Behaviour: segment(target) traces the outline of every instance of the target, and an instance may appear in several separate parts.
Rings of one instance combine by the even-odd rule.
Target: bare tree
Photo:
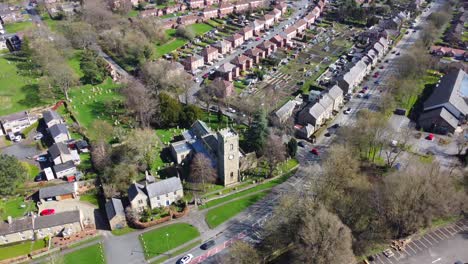
[[[402,129],[398,132],[390,127],[388,127],[384,133],[382,137],[383,147],[383,151],[386,159],[386,164],[388,167],[392,167],[400,156],[411,147],[409,143],[411,136],[411,129]]]
[[[116,186],[114,184],[110,183],[111,184],[103,184],[103,188],[104,196],[109,199],[114,197],[119,194]]]
[[[465,130],[458,134],[458,135],[455,140],[457,148],[457,155],[459,156],[463,155],[463,153],[466,149],[468,145],[468,138],[467,140],[468,131]]]
[[[265,149],[264,158],[266,162],[269,169],[268,176],[268,177],[272,177],[273,175],[274,170],[276,169],[278,164],[286,159],[286,151],[285,144],[283,144],[281,137],[278,136],[271,133],[268,137],[265,147]]]
[[[217,174],[214,168],[211,160],[205,155],[201,153],[197,153],[192,160],[190,166],[190,179],[194,182],[201,183],[204,193],[206,190],[206,183],[215,183],[217,179]]]
[[[181,94],[186,93],[191,86],[191,76],[186,72],[182,69],[177,67],[174,63],[164,60],[160,60],[152,62],[148,62],[143,65],[141,71],[141,76],[150,91],[156,95],[163,91],[172,93]]]
[[[111,150],[110,145],[103,141],[104,140],[98,140],[100,141],[90,143],[92,147],[91,150],[91,156],[94,167],[97,171],[102,172],[103,172],[106,167],[110,166],[111,162],[110,158]]]
[[[125,104],[128,111],[133,114],[139,123],[141,127],[145,128],[149,126],[152,119],[156,111],[156,101],[155,97],[151,96],[150,92],[139,81],[132,79],[127,82],[127,86],[123,91],[125,98]]]
[[[159,141],[156,135],[153,130],[149,129],[134,129],[127,137],[125,141],[125,147],[126,145],[125,154],[132,160],[138,162],[140,166],[140,170],[145,170],[151,166],[157,154],[157,148]]]
[[[257,264],[264,263],[258,251],[248,244],[242,241],[236,241],[229,249],[228,257],[223,259],[220,263],[235,264]]]

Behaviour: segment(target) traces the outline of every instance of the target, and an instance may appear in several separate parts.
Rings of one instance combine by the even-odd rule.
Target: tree
[[[411,129],[402,129],[398,132],[390,127],[388,127],[384,133],[382,137],[383,147],[383,151],[385,155],[386,159],[386,165],[389,167],[393,167],[394,164],[403,152],[408,150],[410,147],[409,140],[410,142],[411,133]]]
[[[157,100],[152,96],[147,88],[135,79],[130,79],[127,83],[125,88],[123,89],[123,93],[125,97],[125,104],[127,111],[132,114],[140,125],[140,127],[145,128],[149,126],[156,112],[157,106]]]
[[[256,250],[251,246],[245,242],[241,241],[237,241],[230,247],[229,251],[228,256],[225,260],[224,257],[222,263],[233,264],[258,264],[263,263],[263,261],[257,250]]]
[[[99,141],[90,143],[92,147],[91,150],[91,157],[94,167],[97,171],[102,172],[109,166],[111,165],[111,158],[110,160],[111,152],[111,148],[109,144],[108,144],[103,140],[99,140]]]
[[[258,155],[263,153],[263,149],[265,144],[267,135],[268,136],[266,115],[264,111],[260,110],[255,114],[253,123],[250,126],[247,132],[247,146],[250,151],[256,151]]]
[[[95,134],[94,134],[96,138],[97,138],[104,141],[110,139],[113,134],[114,130],[113,132],[114,129],[111,124],[110,125],[107,121],[101,120],[95,120],[91,125]]]
[[[127,137],[125,141],[125,145],[126,147],[123,154],[128,158],[126,159],[132,160],[140,165],[140,170],[145,170],[151,167],[155,158],[157,154],[157,149],[159,141],[156,135],[153,130],[149,129],[134,129]]]
[[[183,108],[181,104],[177,100],[173,98],[169,95],[165,93],[161,93],[159,96],[159,101],[160,105],[159,109],[159,113],[157,113],[158,118],[157,123],[162,127],[174,127],[179,124],[180,121],[183,116]]]
[[[183,116],[181,121],[181,125],[188,128],[189,127],[197,120],[201,118],[203,113],[201,109],[195,105],[186,105],[184,108]]]
[[[462,156],[464,151],[466,152],[466,149],[468,145],[468,141],[467,137],[465,133],[468,133],[468,132],[464,131],[460,133],[459,133],[455,140],[457,148],[457,154],[458,156]]]
[[[76,22],[71,22],[67,21],[59,25],[59,30],[70,42],[73,48],[78,49],[86,49],[90,47],[95,46],[97,42],[97,35],[95,29],[89,24],[85,22],[80,21]]]
[[[138,175],[137,168],[136,166],[132,164],[121,163],[111,167],[107,167],[104,172],[101,176],[101,178],[104,184],[108,184],[113,185],[113,188],[115,188],[115,192],[119,192],[121,194],[126,194],[129,186],[132,182],[136,180]]]
[[[295,157],[297,152],[298,146],[297,140],[295,138],[291,138],[288,142],[287,147],[288,151],[288,155],[293,158]]]
[[[190,166],[190,180],[197,183],[201,183],[204,192],[206,192],[206,183],[215,183],[217,179],[217,175],[216,171],[213,167],[212,161],[205,154],[201,153],[197,153],[192,160]]]
[[[95,50],[86,49],[82,54],[80,63],[80,67],[83,73],[82,79],[85,84],[93,84],[93,85],[102,83],[108,75],[107,67],[107,63],[102,57],[101,58]]]
[[[286,151],[285,146],[279,136],[272,134],[270,134],[266,142],[265,147],[264,157],[266,162],[269,169],[268,173],[268,177],[272,177],[274,171],[279,163],[285,160],[286,156]]]
[[[68,93],[71,87],[76,85],[77,83],[78,85],[78,77],[76,74],[68,65],[64,64],[57,64],[54,70],[49,70],[48,73],[52,81],[55,86],[59,87],[65,96],[66,100],[69,100],[69,97]]]
[[[179,26],[176,30],[175,35],[179,37],[184,38],[188,40],[191,40],[195,38],[195,34],[192,29],[188,28],[184,26]]]
[[[15,157],[3,154],[0,154],[0,195],[4,196],[8,195],[12,195],[16,193],[17,189],[27,178],[28,173],[24,167]]]
[[[171,62],[164,60],[157,60],[159,61],[147,62],[142,66],[140,74],[141,77],[150,91],[156,95],[158,95],[162,92],[172,93],[179,94],[186,91],[191,85],[191,76],[181,68],[176,67],[176,65]]]

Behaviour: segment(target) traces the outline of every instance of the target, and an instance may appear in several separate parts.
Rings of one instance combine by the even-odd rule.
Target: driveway
[[[96,224],[97,229],[101,229],[107,226],[106,222],[104,221],[105,217],[99,210],[96,206],[91,204],[87,202],[83,202],[76,199],[67,199],[69,200],[55,201],[47,201],[38,205],[39,212],[45,209],[55,209],[55,212],[58,213],[68,211],[72,211],[77,209],[81,210],[82,216],[84,220],[89,220],[91,224]]]

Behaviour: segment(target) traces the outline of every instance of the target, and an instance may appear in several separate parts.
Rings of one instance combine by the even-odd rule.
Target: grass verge
[[[152,264],[157,264],[165,262],[168,259],[181,254],[193,248],[199,244],[201,244],[201,240],[197,240],[197,241],[191,243],[184,247],[183,247],[180,249],[162,257],[153,262],[150,263]]]
[[[33,251],[38,250],[45,247],[45,243],[44,240],[39,240],[35,241],[29,241],[16,244],[12,245],[2,246],[0,246],[0,261],[3,260],[16,257],[23,255],[26,255]]]
[[[106,263],[103,251],[102,245],[100,243],[69,253],[64,256],[64,263],[67,264],[78,264],[85,263],[102,264]]]

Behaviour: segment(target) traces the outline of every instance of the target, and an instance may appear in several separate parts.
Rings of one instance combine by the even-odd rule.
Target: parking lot
[[[402,263],[406,264],[427,263],[442,263],[447,264],[456,262],[452,259],[459,256],[447,256],[443,254],[448,252],[445,250],[439,250],[440,254],[434,254],[438,248],[445,247],[453,248],[460,245],[458,241],[461,239],[463,243],[468,244],[468,219],[463,219],[457,223],[431,231],[407,244],[405,248],[401,251],[397,251],[393,249],[390,249],[394,255],[390,257],[386,257],[382,252],[373,256],[374,260],[368,262],[379,264],[391,264]],[[428,262],[419,262],[419,259],[432,259]],[[468,254],[468,250],[464,250],[467,256]],[[464,248],[468,248],[466,244]],[[466,262],[468,259],[464,259]]]

